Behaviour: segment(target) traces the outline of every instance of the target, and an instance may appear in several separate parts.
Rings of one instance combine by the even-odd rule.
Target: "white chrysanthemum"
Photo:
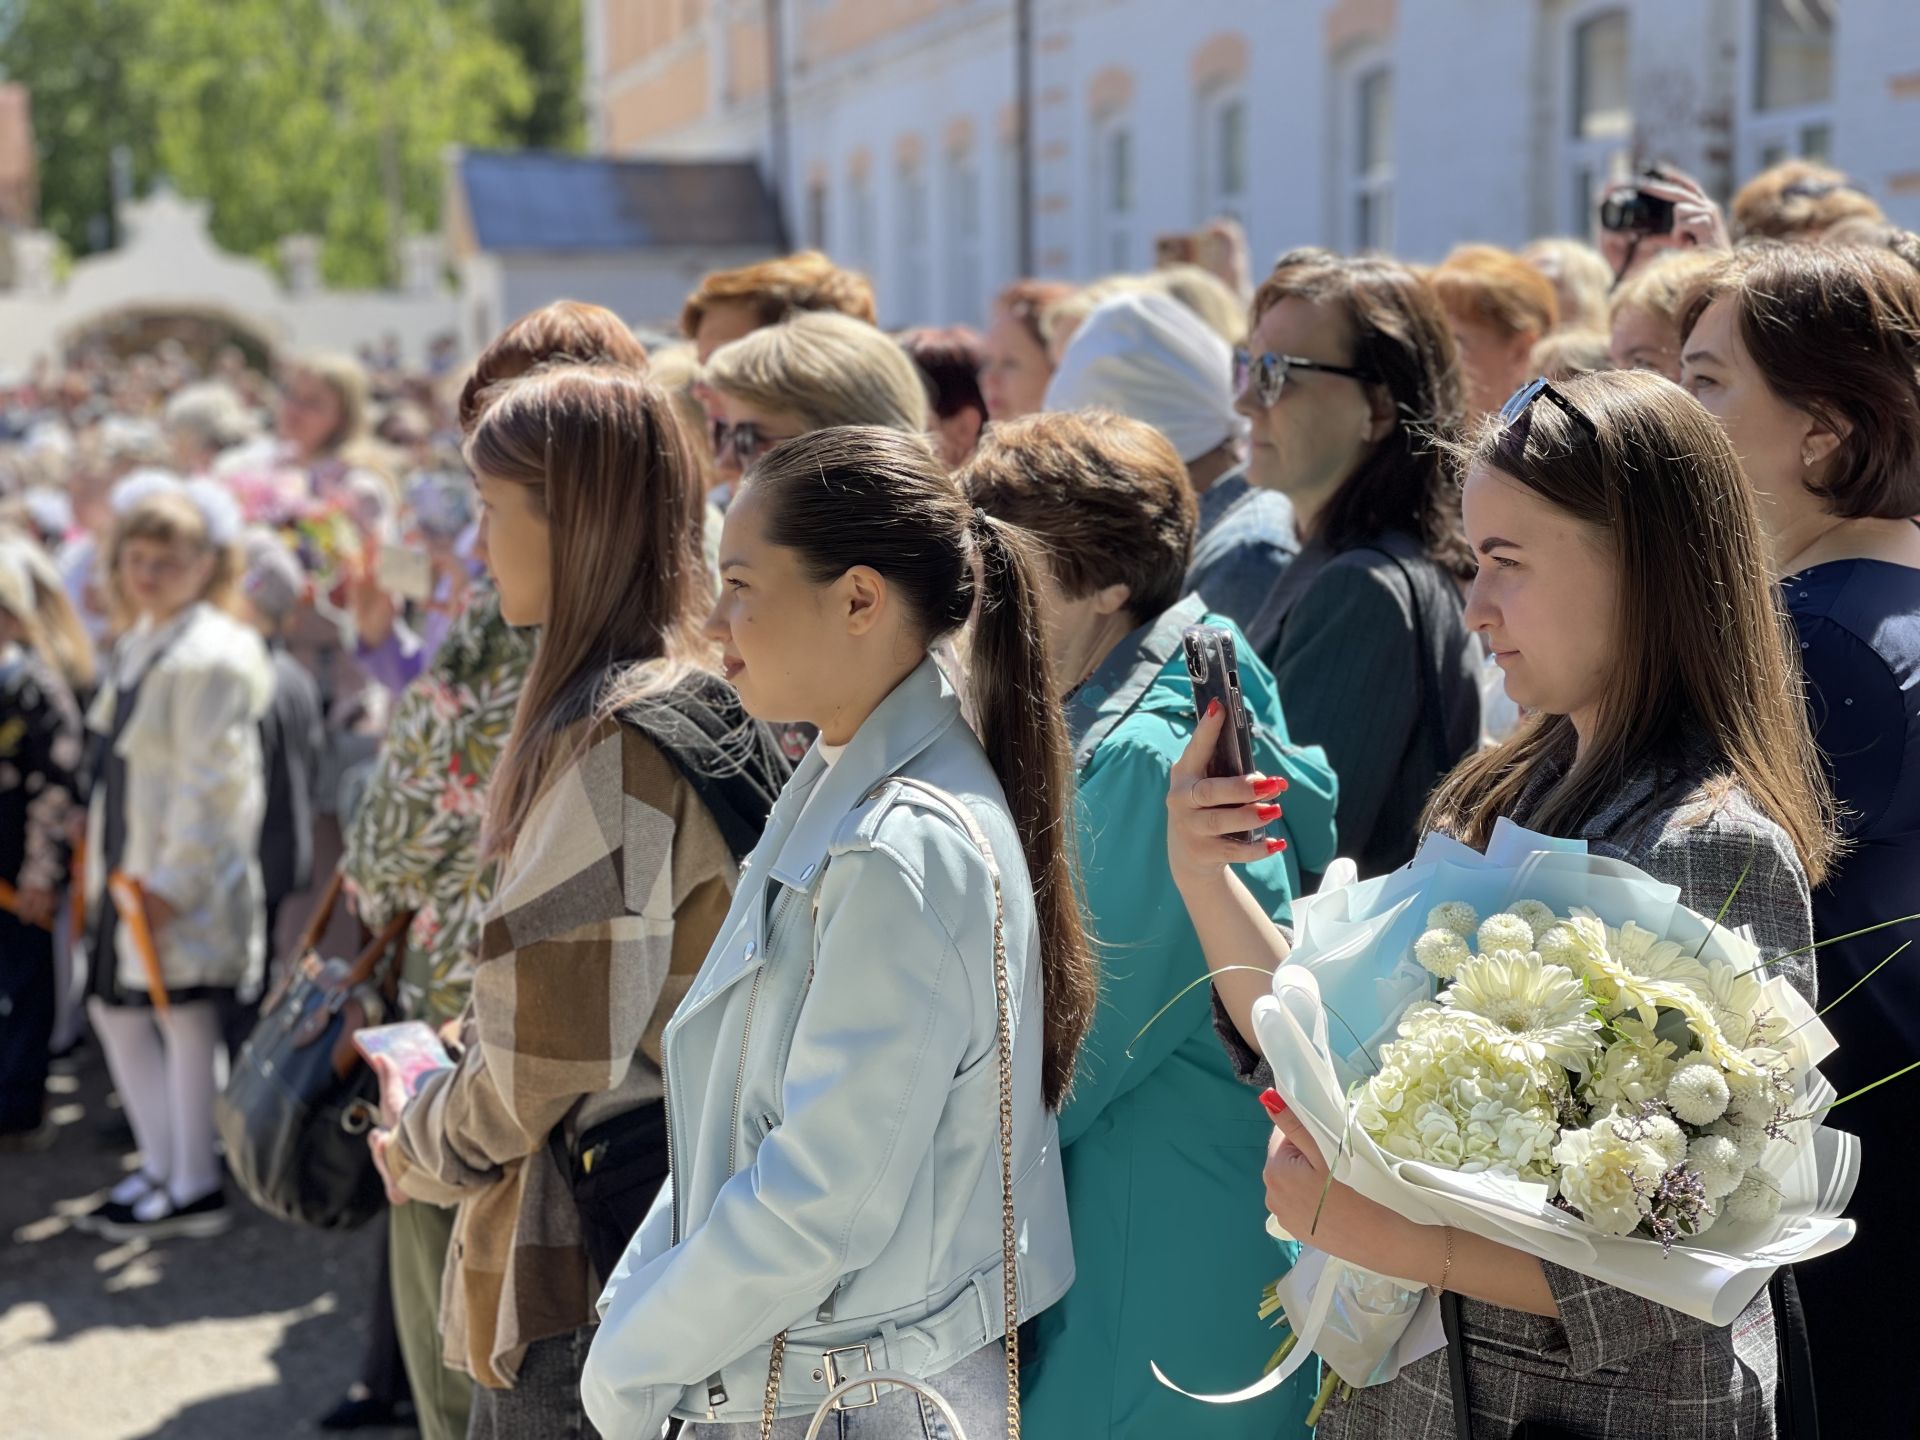
[[[1751,1223],[1768,1221],[1778,1214],[1782,1200],[1777,1184],[1760,1170],[1750,1170],[1739,1186],[1720,1203],[1720,1211],[1730,1223]]]
[[[1604,1120],[1594,1126],[1564,1131],[1550,1158],[1560,1167],[1556,1179],[1557,1191],[1591,1225],[1606,1234],[1622,1236],[1632,1233],[1651,1211],[1648,1198],[1667,1170],[1659,1151],[1647,1143],[1623,1141]]]
[[[1664,1100],[1669,1081],[1676,1067],[1676,1046],[1632,1017],[1621,1017],[1612,1023],[1618,1037],[1605,1048],[1593,1070],[1580,1088],[1581,1097],[1591,1109],[1603,1113],[1612,1109],[1637,1109],[1648,1101]]]
[[[1485,955],[1500,951],[1512,950],[1524,953],[1532,949],[1535,939],[1533,928],[1525,919],[1508,912],[1499,912],[1489,916],[1479,927],[1477,934],[1477,947],[1480,954]]]
[[[1724,1137],[1732,1141],[1738,1148],[1743,1166],[1750,1168],[1758,1163],[1771,1137],[1764,1126],[1737,1124],[1723,1117],[1706,1127],[1706,1134]]]
[[[1649,1144],[1659,1153],[1666,1168],[1670,1170],[1688,1157],[1689,1139],[1677,1123],[1666,1115],[1657,1113],[1645,1115],[1616,1113],[1605,1121],[1621,1140]]]
[[[1462,964],[1453,983],[1440,998],[1443,1007],[1485,1023],[1501,1051],[1532,1066],[1551,1065],[1585,1074],[1597,1057],[1599,1025],[1581,983],[1565,967],[1545,964],[1537,954],[1515,950],[1503,950],[1477,957]]]
[[[1716,1065],[1695,1059],[1679,1067],[1668,1082],[1666,1100],[1676,1116],[1687,1124],[1705,1127],[1720,1118],[1727,1111],[1730,1093],[1726,1078]]]
[[[1717,1200],[1732,1193],[1744,1179],[1747,1167],[1741,1163],[1738,1144],[1725,1136],[1703,1135],[1693,1139],[1687,1146],[1687,1161],[1700,1174],[1708,1200]]]
[[[1729,1074],[1730,1098],[1725,1117],[1732,1125],[1764,1129],[1772,1124],[1781,1106],[1781,1097],[1771,1068],[1755,1065],[1749,1072]]]
[[[1471,958],[1471,952],[1465,938],[1454,930],[1435,927],[1423,933],[1414,944],[1415,958],[1422,967],[1443,980],[1452,980],[1462,964]]]
[[[1535,943],[1559,922],[1559,918],[1550,907],[1538,900],[1527,899],[1516,902],[1508,908],[1508,912],[1526,922],[1532,931]]]
[[[1472,937],[1478,927],[1479,917],[1473,906],[1463,901],[1447,901],[1433,907],[1428,914],[1426,924],[1429,929],[1441,929],[1451,931],[1464,940]]]

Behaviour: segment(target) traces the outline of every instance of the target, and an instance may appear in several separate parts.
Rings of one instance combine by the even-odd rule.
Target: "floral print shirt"
[[[79,771],[83,750],[83,732],[78,708],[66,684],[38,655],[17,645],[0,652],[0,877],[21,890],[63,891],[70,874],[69,818],[79,807]]]
[[[401,999],[406,1013],[436,1025],[461,1013],[470,985],[483,915],[494,888],[495,866],[482,860],[481,841],[488,781],[506,742],[534,648],[531,632],[514,630],[501,619],[497,594],[482,588],[453,626],[434,661],[401,695],[389,725],[376,772],[347,840],[343,871],[360,922],[377,931],[395,915],[414,910],[401,968]]]

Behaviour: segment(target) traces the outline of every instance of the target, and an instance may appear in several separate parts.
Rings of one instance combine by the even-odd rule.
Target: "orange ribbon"
[[[15,887],[7,881],[0,879],[0,909],[19,917],[19,895]],[[51,925],[34,922],[35,928],[51,930]]]
[[[142,887],[137,879],[122,872],[116,872],[108,878],[108,889],[119,916],[129,933],[149,980],[149,997],[156,1012],[167,1013],[170,1004],[158,953],[148,920]]]

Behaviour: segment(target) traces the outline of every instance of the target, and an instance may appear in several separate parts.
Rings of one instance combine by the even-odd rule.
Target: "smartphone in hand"
[[[361,1028],[353,1034],[353,1045],[369,1063],[380,1057],[391,1063],[409,1098],[418,1092],[424,1082],[439,1071],[450,1068],[454,1063],[434,1030],[421,1021],[405,1021],[381,1026]]]
[[[1225,721],[1208,768],[1209,777],[1245,776],[1254,770],[1251,726],[1241,689],[1233,632],[1218,626],[1192,626],[1183,631],[1185,657],[1193,689],[1197,716],[1204,716],[1210,703],[1218,699],[1225,713]],[[1233,834],[1229,838],[1248,842],[1266,839],[1264,826],[1252,831]]]

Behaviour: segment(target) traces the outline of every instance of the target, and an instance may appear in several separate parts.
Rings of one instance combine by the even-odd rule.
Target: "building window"
[[[1608,10],[1577,22],[1571,33],[1572,79],[1567,148],[1568,206],[1564,229],[1570,234],[1590,234],[1597,218],[1596,198],[1606,184],[1624,173],[1629,161],[1633,123],[1629,79],[1629,24],[1625,10]]]
[[[1762,168],[1793,158],[1827,161],[1831,151],[1832,57],[1835,16],[1835,0],[1754,0],[1753,61],[1750,72],[1750,115],[1746,138],[1750,168]]]
[[[1362,74],[1355,85],[1351,176],[1351,220],[1353,249],[1367,251],[1388,251],[1392,246],[1393,104],[1391,72],[1382,66]]]
[[[1124,122],[1112,119],[1098,127],[1095,148],[1095,228],[1093,250],[1094,268],[1113,272],[1124,271],[1131,265],[1133,252],[1134,160],[1132,134]]]
[[[919,164],[901,166],[897,174],[898,197],[896,273],[898,280],[896,320],[902,324],[919,324],[925,322],[929,306],[928,283],[928,188],[923,169]]]
[[[827,185],[824,180],[816,179],[810,184],[807,195],[806,226],[807,243],[810,248],[821,251],[829,250],[827,228],[828,206],[829,202]]]
[[[874,258],[874,205],[870,177],[863,172],[852,177],[849,200],[850,235],[849,254],[854,264],[864,270],[871,270]]]
[[[948,217],[946,228],[947,261],[946,292],[943,314],[953,321],[971,323],[979,316],[983,300],[981,270],[981,204],[979,171],[971,152],[957,151],[948,154],[945,195]]]
[[[1023,213],[1021,188],[1020,147],[1017,138],[1007,136],[998,145],[999,187],[999,276],[1004,284],[1021,278]]]
[[[1198,182],[1198,220],[1202,223],[1221,216],[1244,220],[1249,165],[1247,111],[1244,95],[1235,91],[1209,95],[1202,100],[1199,127],[1200,149],[1196,171]]]

